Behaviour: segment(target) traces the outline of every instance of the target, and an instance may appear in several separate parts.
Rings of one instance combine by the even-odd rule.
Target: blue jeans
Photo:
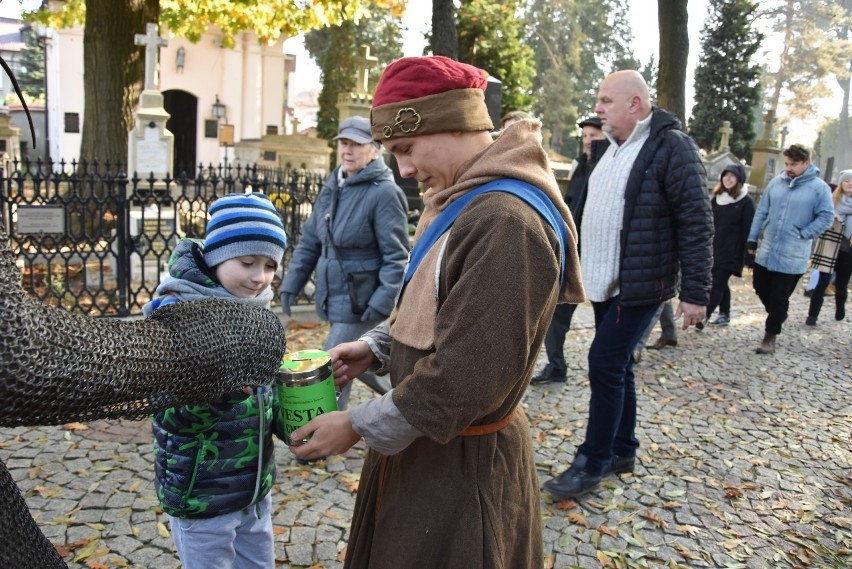
[[[269,493],[257,505],[238,511],[210,518],[184,519],[169,516],[173,538],[184,569],[268,569],[275,566],[274,544],[271,517],[271,497]]]
[[[344,323],[332,323],[329,334],[324,345],[325,351],[339,344],[356,340],[364,334],[378,325],[380,321]],[[383,394],[392,388],[390,375],[379,376],[372,372],[366,371],[357,378],[378,393]],[[338,409],[343,411],[347,408],[351,393],[352,385],[351,381],[341,388],[338,398]]]
[[[642,334],[651,323],[660,303],[635,307],[625,307],[620,304],[620,295],[607,301],[593,304],[595,316],[596,333],[589,351],[588,359],[591,393],[588,422],[585,440],[577,451],[587,458],[587,472],[598,475],[610,462],[613,454],[624,457],[635,456],[639,443],[634,434],[636,421],[636,394],[633,369],[633,352]]]

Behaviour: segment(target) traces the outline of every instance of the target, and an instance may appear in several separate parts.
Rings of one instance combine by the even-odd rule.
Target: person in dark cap
[[[715,309],[719,308],[718,317],[710,324],[716,326],[727,326],[730,322],[731,294],[728,282],[732,276],[741,277],[746,257],[746,246],[748,235],[755,212],[755,206],[745,186],[746,178],[745,168],[739,164],[731,164],[722,171],[719,182],[714,189],[711,204],[714,222],[712,284],[706,319],[709,319]]]
[[[583,151],[574,161],[571,172],[571,176],[565,197],[566,202],[577,226],[581,223],[583,206],[585,202],[588,178],[595,164],[591,159],[593,142],[604,139],[601,119],[595,115],[579,122],[578,126],[582,129],[582,137]],[[567,366],[564,356],[565,337],[570,328],[572,320],[577,304],[558,304],[545,337],[545,349],[548,361],[543,370],[532,378],[531,384],[563,383],[567,382]]]
[[[530,380],[554,308],[558,302],[583,303],[575,227],[539,141],[537,121],[521,120],[492,140],[493,127],[484,101],[485,71],[436,55],[400,59],[386,67],[374,95],[371,117],[372,134],[397,158],[401,174],[428,185],[402,294],[389,320],[360,339],[331,349],[336,378],[342,382],[373,365],[389,366],[394,387],[392,392],[346,411],[323,414],[292,434],[294,439],[311,438],[292,452],[305,457],[344,452],[362,437],[369,447],[361,475],[344,567],[380,569],[397,567],[481,569],[543,567],[539,482],[528,421],[519,407]]]
[[[403,192],[395,183],[392,172],[380,156],[379,145],[372,140],[369,118],[354,116],[342,121],[337,135],[338,165],[326,180],[309,217],[302,229],[301,236],[279,288],[282,310],[290,317],[293,304],[314,273],[316,287],[315,304],[318,317],[332,324],[323,349],[356,339],[390,314],[400,288],[408,255],[407,201]],[[366,371],[358,379],[382,395],[390,389],[390,380]],[[339,410],[347,407],[352,384],[342,386],[338,401]]]

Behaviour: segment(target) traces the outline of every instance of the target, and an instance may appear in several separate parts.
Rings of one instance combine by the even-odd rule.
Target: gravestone
[[[174,149],[174,135],[166,129],[165,125],[170,116],[164,108],[164,98],[159,89],[159,80],[157,71],[159,48],[168,44],[167,40],[158,36],[157,25],[149,22],[146,27],[146,34],[135,34],[135,45],[145,45],[145,68],[144,89],[140,96],[138,108],[135,113],[135,126],[129,134],[128,145],[128,170],[130,175],[136,173],[142,178],[147,178],[152,175],[156,180],[155,189],[166,189],[163,181],[170,172],[173,163]]]
[[[747,182],[756,187],[759,195],[770,180],[780,172],[781,162],[781,151],[778,147],[774,134],[775,114],[774,110],[770,110],[766,114],[764,121],[764,137],[756,141],[753,146],[752,163],[752,170]]]
[[[721,136],[719,146],[710,154],[702,159],[705,167],[707,177],[706,182],[708,191],[712,191],[720,181],[722,172],[729,166],[734,165],[740,165],[746,168],[746,180],[751,168],[743,164],[739,157],[730,151],[729,137],[734,132],[730,125],[730,121],[723,121],[722,126],[719,130]],[[745,185],[747,191],[754,196],[754,188],[751,184],[747,183]]]
[[[11,171],[7,164],[13,161],[21,159],[20,148],[20,139],[21,129],[11,126],[11,114],[8,106],[2,105],[0,108],[0,158],[2,158],[3,166],[6,171]]]
[[[170,256],[170,252],[174,249],[183,233],[178,219],[175,214],[174,208],[162,208],[155,203],[143,208],[131,208],[129,215],[130,219],[129,232],[130,239],[133,244],[130,255],[130,274],[131,282],[152,282],[158,278]]]

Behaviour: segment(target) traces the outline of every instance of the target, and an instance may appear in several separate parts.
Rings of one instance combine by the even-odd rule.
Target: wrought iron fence
[[[269,197],[281,214],[289,239],[282,267],[286,267],[322,185],[323,175],[302,170],[233,165],[199,166],[195,177],[182,176],[162,179],[127,177],[120,164],[76,162],[51,164],[14,161],[0,168],[0,212],[8,227],[11,249],[17,256],[25,291],[46,303],[93,316],[125,316],[141,313],[142,305],[152,298],[172,250],[181,237],[204,238],[208,206],[219,196],[231,192],[261,191]],[[312,302],[313,287],[309,285],[304,301]]]

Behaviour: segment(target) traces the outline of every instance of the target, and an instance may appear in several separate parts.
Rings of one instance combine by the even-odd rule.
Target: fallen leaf
[[[577,507],[577,503],[572,500],[564,500],[562,501],[556,502],[555,507],[559,510],[568,510],[573,509]]]
[[[848,529],[852,529],[852,518],[848,517],[830,517],[825,520],[834,525]]]
[[[544,559],[544,569],[553,569],[555,564],[555,560],[553,555],[547,555]]]
[[[698,527],[690,525],[679,525],[675,527],[679,531],[691,537],[694,537],[699,534],[702,530]]]
[[[588,528],[588,525],[584,517],[580,514],[576,512],[573,512],[568,515],[568,519],[573,523],[577,525],[581,525]]]
[[[32,490],[36,492],[44,498],[47,498],[55,496],[61,493],[62,489],[57,487],[52,488],[48,488],[43,486],[35,486]]]
[[[131,485],[128,490],[128,492],[132,493],[136,491],[139,487],[141,483],[141,481],[139,480],[135,480]]]
[[[608,556],[602,551],[598,550],[596,555],[598,560],[601,564],[602,567],[611,567],[612,565],[610,560]]]
[[[679,502],[675,501],[670,501],[665,503],[661,506],[665,509],[674,509],[679,508],[683,505]]]
[[[605,525],[601,525],[600,527],[599,525],[598,531],[602,534],[604,534],[615,538],[618,537],[617,532]]]
[[[109,566],[103,563],[96,561],[90,561],[86,563],[86,566],[90,568],[91,569],[110,569]]]
[[[82,423],[76,422],[70,422],[72,423],[67,423],[63,425],[64,429],[72,431],[82,431],[90,429],[88,426]]]
[[[546,440],[546,436],[544,432],[542,431],[538,431],[535,437],[536,441],[540,443],[544,443]]]
[[[168,538],[171,536],[170,532],[167,526],[162,522],[157,522],[157,527],[158,533],[161,537]]]
[[[273,526],[273,534],[276,535],[283,535],[288,533],[289,532],[289,528],[277,526]]]
[[[659,527],[663,529],[668,528],[668,523],[664,520],[652,512],[646,512],[644,513],[639,513],[640,517],[650,521],[655,524]]]
[[[92,539],[83,547],[76,553],[73,559],[74,562],[78,562],[83,561],[93,556],[97,550],[98,545],[100,536],[98,534],[97,538]]]

